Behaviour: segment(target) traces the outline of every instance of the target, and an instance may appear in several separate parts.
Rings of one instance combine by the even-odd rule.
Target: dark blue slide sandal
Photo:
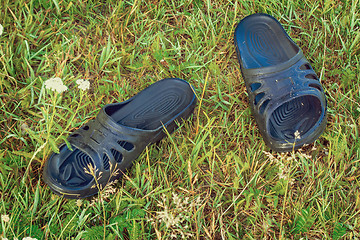
[[[291,151],[313,142],[322,134],[326,126],[326,114],[327,104],[323,88],[316,74],[298,46],[294,42],[275,18],[266,14],[259,13],[245,17],[238,25],[235,30],[234,39],[237,55],[247,90],[251,109],[266,144],[271,150],[282,152]]]
[[[59,148],[59,154],[53,153],[46,162],[43,172],[43,178],[53,192],[67,198],[82,198],[92,196],[102,189],[110,182],[120,177],[125,170],[131,167],[132,163],[148,145],[159,141],[167,135],[166,131],[171,133],[177,128],[179,123],[191,115],[196,105],[196,98],[192,88],[189,83],[181,79],[164,79],[153,84],[125,102],[110,104],[102,108],[95,120],[89,122],[69,136],[68,140],[72,147],[72,152],[64,143]],[[96,169],[95,177],[88,173],[92,169]]]

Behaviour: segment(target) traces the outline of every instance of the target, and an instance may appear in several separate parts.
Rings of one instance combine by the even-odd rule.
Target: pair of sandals
[[[56,194],[69,198],[82,198],[92,196],[102,189],[110,182],[119,178],[148,145],[157,142],[176,129],[181,122],[192,114],[196,104],[196,97],[190,84],[182,79],[172,78],[158,81],[125,102],[110,104],[103,107],[97,117],[70,135],[67,141],[71,144],[72,150],[65,144],[60,145],[58,154],[53,153],[45,164],[43,175],[44,180]],[[237,26],[234,37],[237,55],[247,90],[251,109],[266,144],[272,150],[282,152],[295,150],[306,144],[312,143],[319,137],[326,127],[326,111],[327,105],[324,91],[316,74],[298,46],[293,41],[276,19],[266,14],[253,14],[243,19]]]

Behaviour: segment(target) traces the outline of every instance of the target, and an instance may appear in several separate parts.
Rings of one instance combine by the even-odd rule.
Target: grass
[[[360,239],[360,143],[359,139],[360,113],[360,4],[358,0],[311,0],[219,1],[181,0],[176,2],[157,0],[144,1],[136,0],[123,1],[67,0],[3,0],[0,9],[0,20],[5,32],[0,36],[0,199],[0,214],[9,216],[9,221],[1,220],[0,236],[7,239],[30,237],[41,239],[169,239],[173,236],[192,239]],[[68,134],[96,116],[101,107],[109,103],[125,100],[152,83],[166,77],[178,77],[188,80],[194,87],[199,100],[194,116],[172,135],[157,146],[148,147],[122,179],[99,197],[79,201],[62,199],[52,194],[41,178],[43,166],[46,160]],[[328,103],[328,124],[325,132],[316,142],[300,150],[286,154],[273,153],[265,146],[248,106],[246,92],[233,45],[233,34],[236,24],[244,17],[255,12],[265,12],[279,19],[288,33],[302,49],[319,76],[326,91]],[[59,95],[44,89],[43,82],[51,77],[60,77],[69,90]],[[179,226],[167,224],[165,206],[175,216],[183,213]],[[80,77],[91,81],[91,89],[85,93],[77,88],[75,83]]]

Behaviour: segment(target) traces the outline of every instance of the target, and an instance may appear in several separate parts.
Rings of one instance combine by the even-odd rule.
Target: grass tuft
[[[0,40],[0,208],[1,219],[0,237],[8,239],[30,237],[39,239],[229,239],[360,239],[360,127],[360,2],[355,0],[323,1],[294,0],[214,1],[185,0],[173,1],[130,1],[26,0],[3,0],[0,9],[0,23],[4,28]],[[104,104],[125,100],[156,81],[169,77],[183,78],[191,83],[198,98],[198,105],[192,118],[184,123],[179,130],[155,146],[148,147],[116,186],[93,198],[80,201],[62,199],[52,193],[41,179],[44,163],[70,133],[95,117]],[[326,92],[328,103],[328,124],[324,133],[316,142],[297,151],[285,154],[272,153],[264,144],[248,105],[248,100],[233,44],[233,35],[236,24],[244,17],[255,12],[265,12],[279,19],[287,32],[302,49],[319,76]],[[44,81],[53,77],[60,77],[69,90],[59,94],[44,88]],[[75,81],[85,79],[91,83],[89,91],[79,90]],[[170,224],[176,218],[178,224]]]

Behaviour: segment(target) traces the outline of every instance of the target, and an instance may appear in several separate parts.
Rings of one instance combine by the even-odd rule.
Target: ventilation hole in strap
[[[78,134],[71,134],[70,137],[77,137],[81,135]]]
[[[252,83],[250,86],[252,92],[260,88],[261,87],[261,83]]]
[[[265,95],[265,93],[263,92],[260,93],[255,96],[254,104],[257,105],[257,104]]]
[[[301,71],[302,70],[308,70],[312,69],[310,65],[311,64],[306,63],[300,66]]]
[[[264,111],[269,103],[270,101],[270,99],[268,99],[264,101],[261,105],[259,109],[259,113],[262,114],[264,113]]]
[[[84,130],[88,130],[89,128],[88,124],[87,126],[86,124],[85,126],[81,128]]]
[[[309,79],[311,79],[318,80],[317,76],[314,74],[307,74],[305,77]]]
[[[128,151],[131,151],[134,147],[134,145],[132,143],[124,141],[117,141],[118,144],[123,148]]]
[[[309,84],[309,86],[317,89],[322,92],[323,91],[321,87],[322,86],[320,86],[317,84]]]
[[[109,170],[110,169],[110,165],[108,156],[105,154],[103,156],[103,165],[105,170]]]
[[[77,156],[76,154],[76,159],[79,167],[82,169],[90,170],[89,169],[89,165],[93,168],[94,168],[94,164],[90,157],[85,153],[81,151],[78,151]]]
[[[114,158],[117,163],[121,163],[123,159],[123,155],[118,151],[114,149],[111,149],[111,152]]]

